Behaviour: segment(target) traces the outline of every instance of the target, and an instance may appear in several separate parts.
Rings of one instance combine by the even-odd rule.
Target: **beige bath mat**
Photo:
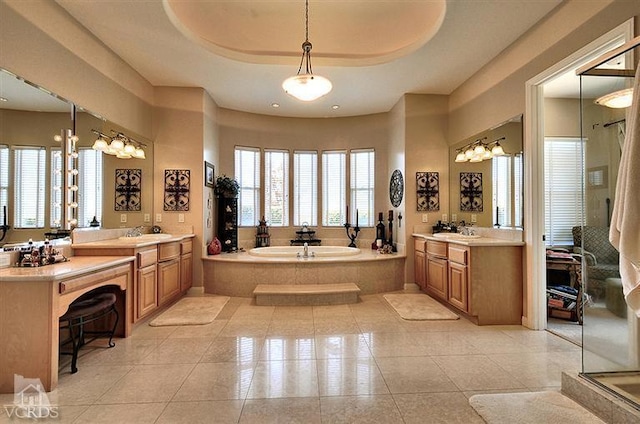
[[[605,424],[602,420],[574,401],[556,391],[547,391],[543,392],[484,394],[470,396],[469,403],[481,416],[489,424],[511,424],[570,423],[593,424]]]
[[[427,295],[423,294],[386,294],[382,296],[402,318],[406,320],[455,320],[460,317]]]
[[[193,297],[184,297],[166,311],[154,319],[148,324],[151,326],[169,326],[192,325],[201,325],[211,323],[220,312],[230,298],[226,296],[195,296]]]

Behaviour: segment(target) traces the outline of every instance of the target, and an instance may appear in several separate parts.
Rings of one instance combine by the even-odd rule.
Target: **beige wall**
[[[374,148],[376,153],[376,169],[387,170],[388,146],[390,142],[388,114],[379,114],[348,118],[314,119],[286,118],[252,114],[224,109],[219,109],[220,148],[219,165],[215,173],[219,175],[225,174],[232,176],[234,172],[234,146],[245,146],[294,150],[317,150],[319,155],[325,150],[369,148]],[[316,229],[316,236],[328,245],[349,244],[344,228],[323,227],[319,225]],[[388,191],[388,177],[385,172],[376,172],[375,212],[387,211]],[[288,244],[295,236],[296,229],[292,225],[286,228],[270,228],[272,245]],[[255,246],[255,228],[249,227],[239,230],[240,246],[246,248]],[[360,231],[358,246],[362,248],[369,248],[375,236],[375,231],[372,227]],[[320,165],[317,173],[322,179],[322,170]],[[321,213],[317,214],[321,221]],[[321,208],[321,198],[318,206]]]

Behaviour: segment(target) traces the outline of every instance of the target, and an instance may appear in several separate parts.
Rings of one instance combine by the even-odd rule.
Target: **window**
[[[375,177],[375,154],[372,148],[365,150],[354,150],[350,152],[350,181],[351,179],[350,189],[351,205],[352,209],[351,214],[357,216],[357,225],[363,227],[374,227],[374,199]],[[349,216],[349,222],[356,222],[355,218],[352,220]]]
[[[14,198],[15,202],[14,213],[14,226],[17,228],[44,228],[45,204],[45,186],[46,150],[41,147],[13,147],[14,153]]]
[[[260,207],[260,150],[256,148],[242,147],[235,147],[235,177],[239,185],[238,208],[238,220],[240,226],[252,226],[257,225],[259,219]]]
[[[497,156],[492,159],[492,183],[493,197],[493,224],[501,226],[511,226],[512,210],[511,199],[512,183],[512,158],[509,156]]]
[[[294,210],[293,225],[300,226],[305,222],[311,226],[317,226],[318,221],[317,218],[317,197],[318,193],[317,186],[318,182],[317,167],[318,154],[314,151],[294,151],[294,168],[293,172],[294,184]]]
[[[265,218],[271,226],[289,226],[289,152],[280,150],[265,150]]]
[[[102,187],[102,152],[88,148],[81,148],[78,152],[78,168],[79,172],[78,179],[78,227],[88,227],[94,216],[101,222],[103,192]]]
[[[50,226],[56,228],[61,227],[62,211],[62,187],[63,183],[62,174],[62,152],[60,148],[53,148],[51,151],[50,170],[51,174],[51,189],[50,196],[51,200],[50,209]]]
[[[323,199],[322,218],[322,226],[342,226],[346,221],[346,151],[328,151],[323,153],[322,158],[322,170],[323,174],[322,183],[322,195]]]
[[[9,147],[5,145],[0,145],[0,225],[2,225],[6,222],[8,222],[8,217],[5,216],[6,210],[5,210],[8,206],[8,198],[9,176]]]
[[[572,138],[545,138],[544,146],[545,176],[545,223],[546,245],[550,246],[557,245],[573,245],[572,227],[584,224],[583,203],[583,166],[584,160],[583,143],[580,139]]]

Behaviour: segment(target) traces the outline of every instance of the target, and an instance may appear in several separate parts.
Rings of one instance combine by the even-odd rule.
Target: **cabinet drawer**
[[[443,258],[447,258],[447,242],[441,242],[437,241],[427,240],[426,245],[427,253],[433,256],[441,257]]]
[[[156,263],[158,258],[157,255],[157,248],[152,248],[152,249],[141,251],[137,253],[138,265],[137,265],[139,269],[152,265]]]
[[[190,240],[185,240],[180,243],[181,245],[181,253],[182,255],[193,252],[192,251],[192,240],[188,239]]]
[[[158,246],[159,251],[158,252],[158,261],[160,262],[176,258],[180,255],[180,242],[171,242],[169,243],[163,243]]]
[[[448,257],[451,262],[453,262],[464,265],[467,265],[468,257],[468,249],[464,247],[453,245],[449,245],[448,250]]]
[[[423,254],[426,250],[425,249],[426,241],[423,239],[414,239],[414,250],[417,252],[423,252]]]

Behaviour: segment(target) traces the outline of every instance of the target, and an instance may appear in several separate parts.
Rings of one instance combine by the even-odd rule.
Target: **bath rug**
[[[150,326],[171,326],[194,325],[201,325],[211,323],[223,308],[230,298],[226,296],[195,296],[183,298],[149,323]]]
[[[454,320],[459,319],[459,316],[442,305],[432,298],[425,294],[386,294],[382,296],[398,314],[405,320]]]
[[[605,424],[598,417],[571,399],[556,391],[546,391],[542,392],[507,393],[495,394],[482,394],[470,396],[469,403],[480,416],[489,424],[511,424],[570,423],[593,424]]]

